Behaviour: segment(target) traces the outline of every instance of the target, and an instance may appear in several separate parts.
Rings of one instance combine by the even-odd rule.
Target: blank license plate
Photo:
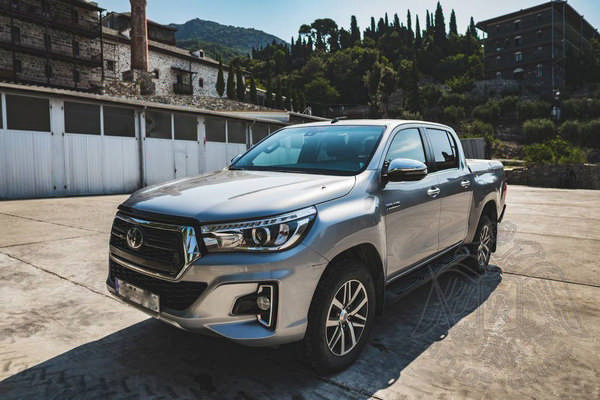
[[[138,287],[116,278],[116,293],[120,296],[144,307],[156,312],[159,312],[159,296],[147,290]]]

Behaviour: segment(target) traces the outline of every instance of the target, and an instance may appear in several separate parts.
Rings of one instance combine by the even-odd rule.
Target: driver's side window
[[[412,159],[424,163],[426,162],[423,144],[419,130],[416,128],[408,128],[398,132],[393,139],[385,158],[385,165],[387,166],[391,160],[399,158]]]

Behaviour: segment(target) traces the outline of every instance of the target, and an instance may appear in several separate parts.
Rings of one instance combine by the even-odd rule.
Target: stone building
[[[148,20],[148,68],[154,87],[154,95],[186,94],[218,97],[216,86],[219,64],[216,60],[206,56],[202,50],[192,52],[175,46],[175,29],[152,21]],[[118,84],[128,80],[128,73],[131,69],[131,18],[129,13],[109,13],[103,20],[104,65],[107,90],[110,92],[112,87],[116,91],[123,90],[123,85]],[[226,82],[228,73],[227,66],[224,66],[224,78]]]
[[[81,0],[0,0],[0,80],[5,80],[79,90],[97,90],[102,84],[101,9],[94,3]]]
[[[564,0],[555,0],[479,22],[476,26],[487,34],[485,41],[485,79],[507,80],[511,79],[520,80],[532,87],[547,93],[563,88],[566,82],[566,64],[567,54],[580,52],[590,45],[590,39],[600,37],[597,30],[591,25]]]

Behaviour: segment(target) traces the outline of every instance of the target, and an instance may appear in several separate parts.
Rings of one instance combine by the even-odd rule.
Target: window
[[[500,24],[497,24],[495,27],[497,33],[500,32],[501,27]]]
[[[538,78],[542,78],[543,76],[543,66],[542,64],[538,64],[536,67],[536,77]]]
[[[502,78],[502,72],[496,72],[496,79],[501,80]]]
[[[72,23],[77,24],[79,23],[79,15],[76,9],[72,9],[71,12],[71,19]]]
[[[204,83],[203,78],[199,78],[198,80],[199,86],[200,88],[204,87]]]
[[[540,40],[543,38],[543,32],[541,29],[537,31],[537,39]]]
[[[70,133],[100,135],[100,106],[85,103],[65,102],[64,105],[65,132]]]
[[[519,64],[520,63],[523,61],[523,54],[522,52],[519,52],[515,53],[515,63]]]
[[[11,0],[11,7],[16,10],[20,9],[19,8],[19,0]]]
[[[241,121],[227,120],[228,131],[227,129],[228,135],[228,143],[239,143],[246,144],[246,124]]]
[[[21,73],[22,71],[22,61],[18,59],[15,59],[14,62],[14,72],[17,73]]]
[[[49,100],[47,99],[16,95],[6,95],[7,128],[15,130],[25,130],[43,132],[50,132],[50,119]]]
[[[114,60],[106,60],[106,69],[109,71],[114,72],[116,68],[116,64]]]
[[[104,135],[109,136],[135,137],[135,127],[134,110],[125,108],[118,107],[104,106],[103,111]]]
[[[49,5],[48,0],[42,0],[41,5],[42,13],[45,15],[49,15],[50,11],[50,9]]]
[[[514,29],[517,30],[520,28],[520,22],[521,22],[520,20],[516,20],[514,23]]]
[[[452,137],[450,137],[449,133],[445,131],[436,129],[427,129],[427,133],[432,149],[434,161],[433,169],[437,171],[445,169],[458,168],[458,158],[456,145]]]
[[[174,115],[175,139],[180,140],[188,140],[197,141],[197,121],[196,116],[192,115],[176,113]]]
[[[516,36],[514,40],[515,46],[520,46],[522,43],[522,37],[520,36]]]
[[[11,32],[11,37],[14,44],[19,44],[21,41],[21,35],[20,28],[18,27],[12,27]]]
[[[171,114],[167,112],[155,111],[147,111],[145,120],[146,124],[146,137],[151,138],[170,139],[172,138],[171,131]]]
[[[496,62],[497,64],[501,64],[501,56],[497,56],[496,58]]]
[[[52,46],[52,42],[50,34],[44,34],[44,45],[46,50],[49,51],[50,51]]]
[[[45,67],[45,74],[47,78],[51,78],[53,73],[52,68],[50,64],[46,64]]]
[[[74,71],[73,69],[73,80],[76,84],[77,83],[80,81],[80,71],[75,69]]]
[[[72,43],[72,48],[73,56],[78,57],[80,53],[80,49],[79,42],[75,40]]]
[[[205,122],[206,134],[206,141],[219,142],[225,142],[225,119],[219,118],[207,118]]]
[[[269,128],[268,124],[259,123],[255,123],[252,127],[252,140],[254,144],[257,143],[265,137],[269,135]]]
[[[392,142],[385,158],[386,167],[393,159],[402,158],[416,160],[425,163],[426,161],[421,137],[418,129],[414,128],[408,128],[410,129],[405,129],[397,133]]]

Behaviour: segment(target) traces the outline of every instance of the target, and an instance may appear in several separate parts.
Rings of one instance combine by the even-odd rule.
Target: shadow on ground
[[[486,274],[477,276],[460,268],[454,269],[387,308],[385,314],[379,318],[368,345],[356,364],[344,372],[328,377],[318,377],[296,355],[297,346],[289,345],[276,349],[248,348],[219,339],[206,337],[178,330],[153,319],[149,319],[93,342],[85,344],[14,375],[0,382],[0,396],[4,399],[132,398],[214,398],[245,399],[284,398],[297,400],[315,398],[367,398],[399,378],[401,371],[434,343],[443,339],[451,327],[482,305],[501,281],[501,269],[491,266]]]

